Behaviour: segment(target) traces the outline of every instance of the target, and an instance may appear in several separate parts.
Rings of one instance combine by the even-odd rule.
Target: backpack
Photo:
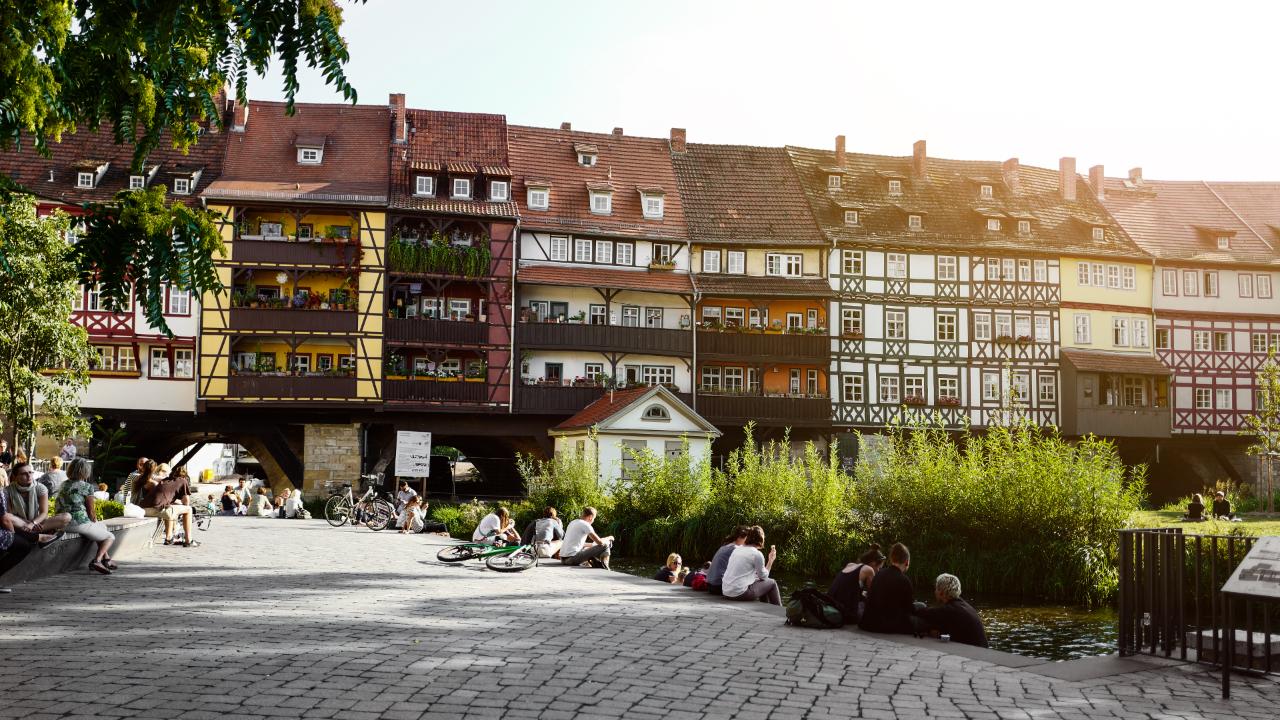
[[[690,578],[687,584],[694,591],[707,591],[707,577],[705,572],[700,570],[691,574]]]
[[[845,623],[844,615],[831,597],[811,585],[792,592],[785,605],[787,619],[786,624],[800,627],[823,628],[841,628]]]

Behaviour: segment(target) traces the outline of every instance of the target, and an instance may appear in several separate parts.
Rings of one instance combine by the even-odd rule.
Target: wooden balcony
[[[292,400],[322,400],[356,398],[356,381],[354,377],[233,375],[228,378],[228,397],[233,399],[244,398],[276,398]]]
[[[568,349],[601,352],[620,352],[688,356],[692,349],[692,336],[689,330],[668,329],[612,325],[598,325],[567,323],[549,323],[521,322],[516,329],[517,344],[523,349]]]
[[[389,379],[384,382],[384,399],[389,402],[407,402],[457,404],[480,404],[489,402],[489,385],[484,382],[453,381],[424,379]]]
[[[458,321],[427,318],[394,318],[386,320],[385,329],[385,338],[388,343],[424,344],[483,345],[489,342],[489,323],[474,321]]]
[[[697,340],[697,353],[700,359],[719,359],[748,361],[782,361],[787,360],[799,363],[813,362],[825,364],[829,361],[831,350],[830,337],[826,334],[816,335],[772,333],[699,330]]]
[[[740,426],[754,420],[758,425],[773,426],[804,427],[827,426],[831,424],[832,406],[829,397],[790,397],[747,395],[723,395],[699,393],[697,400],[697,411],[714,424],[724,426]]]
[[[285,265],[351,266],[359,264],[360,250],[358,246],[346,242],[338,243],[300,241],[281,239],[264,239],[260,236],[243,236],[233,243],[231,257],[234,262],[274,266]]]
[[[1171,434],[1171,412],[1169,408],[1141,407],[1094,407],[1067,408],[1064,414],[1063,433],[1081,436],[1091,433],[1101,437],[1168,438]]]
[[[515,408],[517,412],[535,414],[574,414],[605,394],[607,390],[601,387],[584,387],[548,385],[517,385],[515,396],[516,403]],[[676,396],[687,405],[691,404],[692,399],[690,394],[676,392]]]
[[[230,330],[243,330],[293,332],[297,331],[305,332],[354,333],[358,326],[358,315],[357,311],[260,308],[231,308],[230,313]]]

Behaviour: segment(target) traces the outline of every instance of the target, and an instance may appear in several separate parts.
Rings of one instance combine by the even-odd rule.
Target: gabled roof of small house
[[[631,409],[659,398],[677,412],[681,413],[706,433],[718,437],[721,433],[715,427],[663,386],[629,388],[607,392],[601,397],[549,431],[553,435],[578,430],[596,429],[603,430],[609,429],[611,422]]]

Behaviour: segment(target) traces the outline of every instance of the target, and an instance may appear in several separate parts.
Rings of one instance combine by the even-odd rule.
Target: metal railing
[[[1118,642],[1120,655],[1148,654],[1221,666],[1225,656],[1231,656],[1233,670],[1268,673],[1280,672],[1280,636],[1272,636],[1272,623],[1280,623],[1280,607],[1242,598],[1231,598],[1231,613],[1221,588],[1257,539],[1241,535],[1193,535],[1178,528],[1121,530],[1119,536],[1119,597]],[[1226,652],[1230,641],[1234,652]]]

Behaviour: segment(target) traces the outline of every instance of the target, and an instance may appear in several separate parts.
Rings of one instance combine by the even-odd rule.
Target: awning
[[[1077,370],[1091,372],[1168,376],[1172,374],[1172,370],[1166,366],[1158,359],[1152,356],[1144,355],[1072,349],[1062,349],[1061,354],[1063,359],[1071,363]]]

